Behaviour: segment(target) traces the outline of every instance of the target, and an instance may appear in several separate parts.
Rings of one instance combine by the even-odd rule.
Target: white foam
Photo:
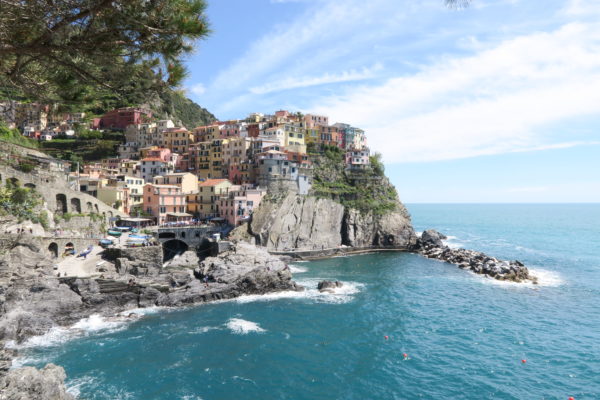
[[[22,349],[38,347],[52,347],[66,342],[77,337],[100,333],[109,333],[118,331],[124,329],[126,324],[130,319],[122,316],[110,317],[104,317],[97,314],[94,314],[77,322],[69,328],[61,327],[53,327],[45,334],[31,337],[21,344],[17,344],[13,341],[7,342],[6,346],[15,349]]]
[[[245,295],[228,301],[234,301],[238,303],[245,303],[265,301],[271,301],[285,299],[304,299],[322,303],[340,304],[349,302],[354,299],[354,295],[360,292],[365,285],[355,282],[342,282],[342,287],[332,289],[332,292],[320,292],[317,288],[318,283],[324,279],[314,278],[313,279],[297,280],[297,283],[305,287],[305,291],[286,291],[257,295]]]
[[[447,238],[442,241],[445,245],[452,249],[464,248],[465,247],[465,243],[463,241],[459,240],[457,236],[448,235]]]
[[[556,272],[543,269],[536,269],[528,268],[531,275],[538,279],[537,284],[535,284],[531,281],[520,282],[507,281],[503,281],[488,277],[478,274],[472,273],[477,276],[483,278],[482,281],[487,284],[515,288],[528,288],[551,287],[556,287],[565,283],[561,276]]]
[[[67,393],[72,394],[75,398],[79,398],[81,391],[82,386],[90,386],[94,384],[95,378],[90,376],[83,376],[85,377],[78,378],[71,380],[66,383],[66,389]]]
[[[562,286],[565,282],[559,273],[543,269],[537,269],[529,268],[529,273],[538,279],[538,284],[534,286],[552,287]]]
[[[259,333],[266,332],[263,328],[260,327],[257,323],[237,318],[232,318],[224,325],[229,329],[236,334],[247,334],[251,332],[255,332]]]
[[[295,274],[303,273],[308,271],[308,269],[307,268],[291,265],[289,267],[291,272]]]

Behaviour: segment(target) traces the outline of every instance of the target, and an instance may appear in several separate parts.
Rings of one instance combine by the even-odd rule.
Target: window
[[[151,197],[148,197],[147,200],[149,202],[151,202]]]
[[[164,207],[160,207],[160,213],[165,213],[166,212],[166,208]]]

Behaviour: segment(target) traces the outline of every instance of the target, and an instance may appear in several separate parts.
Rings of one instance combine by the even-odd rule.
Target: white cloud
[[[515,38],[481,51],[470,57],[442,59],[411,76],[391,78],[382,85],[358,87],[325,99],[318,99],[313,108],[318,112],[329,114],[331,119],[348,122],[366,129],[373,149],[382,151],[387,162],[408,162],[444,160],[542,148],[549,146],[564,146],[565,139],[556,144],[545,134],[544,129],[553,123],[596,113],[600,107],[600,29],[594,24],[571,23],[549,33],[536,33]]]
[[[189,90],[194,94],[198,96],[199,96],[205,93],[206,92],[206,88],[201,82],[190,87]]]
[[[574,16],[589,16],[595,14],[600,14],[600,3],[596,0],[569,0],[564,10],[567,15]]]
[[[363,80],[375,77],[377,72],[383,68],[381,64],[375,64],[374,66],[360,70],[354,70],[344,71],[338,74],[328,73],[319,76],[305,77],[292,77],[272,82],[267,83],[263,85],[250,88],[250,92],[256,94],[264,94],[286,90],[314,86],[328,84]]]

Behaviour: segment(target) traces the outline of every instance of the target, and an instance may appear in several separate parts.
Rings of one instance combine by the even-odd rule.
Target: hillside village
[[[0,118],[27,137],[41,141],[51,141],[57,137],[75,137],[83,124],[89,130],[120,132],[124,133],[124,142],[117,149],[118,156],[85,163],[68,175],[72,187],[95,197],[118,210],[150,225],[186,225],[208,220],[226,222],[234,227],[247,220],[267,193],[286,191],[309,194],[313,183],[314,155],[333,150],[342,154],[347,170],[363,170],[369,168],[371,161],[365,131],[344,123],[330,124],[328,116],[296,113],[280,110],[271,115],[254,113],[241,120],[220,121],[189,129],[172,121],[155,118],[151,110],[139,107],[117,109],[95,118],[87,118],[84,113],[55,114],[47,106],[10,101],[0,103]]]

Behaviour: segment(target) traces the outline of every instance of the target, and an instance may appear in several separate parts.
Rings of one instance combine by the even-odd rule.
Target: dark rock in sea
[[[422,245],[428,245],[438,247],[443,247],[443,240],[448,238],[446,236],[432,229],[423,232],[418,242]]]
[[[452,249],[444,245],[443,240],[446,236],[434,230],[426,230],[422,235],[417,242],[414,251],[426,257],[440,260],[457,265],[462,269],[468,269],[475,273],[485,275],[500,280],[506,280],[516,282],[530,281],[537,285],[537,278],[529,274],[529,270],[519,261],[507,261],[494,258],[480,252],[463,249]]]
[[[333,292],[334,290],[335,289],[343,286],[342,282],[336,281],[329,281],[325,280],[320,282],[319,281],[317,288],[320,292]]]

